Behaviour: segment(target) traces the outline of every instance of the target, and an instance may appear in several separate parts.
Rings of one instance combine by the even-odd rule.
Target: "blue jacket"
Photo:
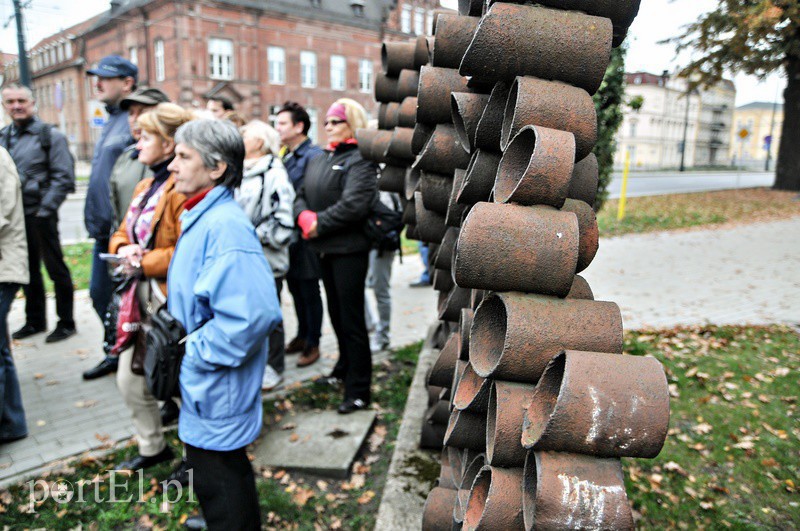
[[[283,320],[273,277],[252,224],[234,199],[232,192],[223,186],[217,186],[198,204],[181,215],[182,229],[168,272],[168,309],[186,328],[188,337],[180,373],[181,409],[179,420],[179,437],[186,443],[199,448],[218,451],[236,450],[252,442],[259,434],[262,423],[261,384],[268,353],[268,335]]]
[[[128,113],[110,105],[107,109],[109,113],[109,120],[103,129],[100,137],[95,145],[87,194],[85,203],[84,216],[85,226],[90,236],[96,239],[108,239],[111,233],[114,216],[110,199],[110,188],[109,183],[111,171],[117,159],[124,149],[133,143],[128,123]]]
[[[290,181],[293,185],[296,191],[298,191],[304,180],[306,165],[310,160],[323,153],[323,149],[312,143],[311,139],[307,139],[302,143],[292,152],[288,153],[283,159],[284,165],[289,176]]]

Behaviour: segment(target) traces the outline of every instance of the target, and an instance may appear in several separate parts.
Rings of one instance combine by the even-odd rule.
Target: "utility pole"
[[[689,116],[690,92],[689,86],[687,86],[686,94],[685,115],[685,119],[682,144],[680,164],[679,171],[684,173],[685,169],[685,156],[687,148],[687,139]]]
[[[773,103],[771,122],[770,127],[769,138],[769,142],[767,146],[767,153],[765,165],[765,171],[769,171],[769,166],[771,159],[771,150],[773,143],[773,137],[775,121],[777,104],[777,93],[778,89],[776,87],[776,94]]]
[[[28,59],[26,51],[22,10],[20,0],[13,0],[17,32],[18,48],[18,55],[20,79],[21,84],[29,88],[32,88]]]

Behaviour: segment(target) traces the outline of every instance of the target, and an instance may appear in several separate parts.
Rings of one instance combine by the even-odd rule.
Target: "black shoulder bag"
[[[150,327],[146,339],[146,352],[144,366],[145,380],[153,396],[159,400],[165,401],[179,395],[179,378],[182,359],[185,352],[186,330],[178,320],[168,312],[164,304],[154,313],[150,317]]]

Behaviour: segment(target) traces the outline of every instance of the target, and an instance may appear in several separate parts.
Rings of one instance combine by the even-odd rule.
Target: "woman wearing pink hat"
[[[294,207],[294,214],[303,237],[309,241],[312,248],[319,255],[323,282],[327,296],[329,315],[337,337],[340,358],[327,381],[333,382],[344,381],[344,400],[337,410],[343,415],[369,406],[372,363],[364,311],[364,296],[369,254],[371,243],[364,231],[364,224],[378,193],[377,186],[378,166],[373,162],[364,160],[357,149],[355,130],[367,127],[367,116],[363,107],[354,100],[343,98],[335,102],[327,111],[325,126],[328,142],[325,152],[308,162],[303,186],[298,191]]]

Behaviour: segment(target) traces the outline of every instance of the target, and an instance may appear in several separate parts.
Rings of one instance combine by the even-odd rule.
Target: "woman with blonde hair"
[[[303,238],[308,239],[313,250],[319,254],[323,282],[327,296],[329,315],[336,334],[339,350],[339,359],[327,381],[332,382],[344,380],[344,399],[337,411],[343,415],[369,406],[372,364],[370,348],[364,313],[365,285],[371,243],[364,230],[364,225],[373,205],[377,199],[377,165],[360,157],[354,131],[367,126],[367,117],[364,108],[354,100],[343,98],[335,102],[327,111],[325,125],[328,142],[325,152],[308,162],[303,186],[299,189],[294,208],[294,213]]]
[[[253,120],[240,129],[245,147],[244,172],[242,183],[235,191],[235,198],[253,224],[272,272],[278,293],[289,268],[289,246],[294,230],[294,223],[292,211],[295,194],[286,170],[278,154],[281,143],[278,132],[263,121]],[[268,364],[263,375],[262,389],[266,391],[274,389],[282,381],[285,364],[284,330],[281,322],[270,334]]]
[[[174,136],[179,126],[193,119],[193,113],[173,103],[161,103],[141,116],[136,121],[142,132],[137,145],[139,161],[148,166],[154,177],[144,179],[136,186],[131,203],[119,228],[109,241],[109,253],[118,255],[125,275],[134,280],[126,294],[145,319],[147,311],[165,300],[167,271],[180,233],[180,216],[184,209],[185,196],[175,190],[175,179],[167,168],[175,156]],[[131,350],[119,337],[113,351],[121,351],[117,376],[118,387],[127,406],[131,410],[140,453],[116,466],[120,469],[136,470],[156,465],[174,457],[164,438],[158,403],[147,387],[143,374],[143,363],[145,347],[144,329],[131,325],[128,329],[136,329]],[[124,330],[121,322],[117,330]]]

